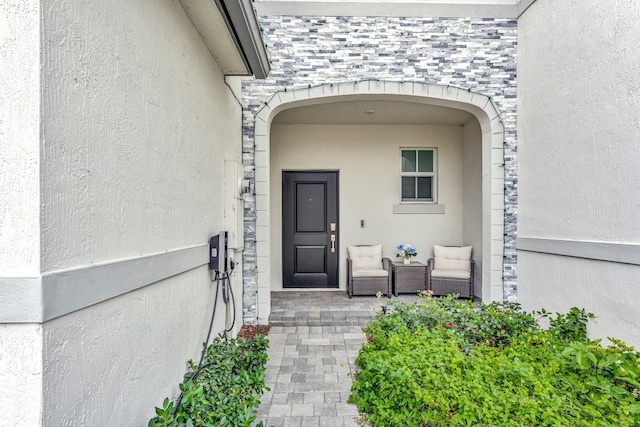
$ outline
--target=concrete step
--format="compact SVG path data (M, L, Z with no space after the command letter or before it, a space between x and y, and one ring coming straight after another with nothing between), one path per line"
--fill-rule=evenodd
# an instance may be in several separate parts
M375 314L374 310L353 310L345 311L323 310L314 310L312 311L297 311L293 312L287 311L272 311L269 320L269 325L274 326L363 326L369 323Z
M274 326L366 326L371 320L389 301L386 297L380 298L373 296L355 296L350 299L345 291L292 290L294 291L271 292L271 311L269 319L269 325ZM416 295L401 295L394 298L406 302L413 302L417 299Z

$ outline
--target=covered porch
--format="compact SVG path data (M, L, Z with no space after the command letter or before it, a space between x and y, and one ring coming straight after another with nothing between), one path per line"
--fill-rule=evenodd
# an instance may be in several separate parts
M476 270L474 296L485 301L503 300L504 204L504 165L502 120L490 97L455 87L420 83L373 81L362 81L355 84L334 84L279 92L266 101L255 117L256 263L256 320L265 324L276 307L270 297L281 291L293 294L303 292L286 286L287 262L298 265L303 251L289 250L293 260L286 259L286 185L286 173L332 173L336 175L336 204L338 208L333 219L327 220L327 256L336 256L334 279L325 288L341 290L346 298L346 259L348 245L383 244L383 256L395 260L395 247L401 243L410 243L418 249L418 256L413 260L426 264L435 244L451 246L472 246ZM403 162L413 149L417 158L424 154L432 162L429 200L405 200ZM252 313L245 297L245 322ZM307 269L323 265L322 261L303 265Z

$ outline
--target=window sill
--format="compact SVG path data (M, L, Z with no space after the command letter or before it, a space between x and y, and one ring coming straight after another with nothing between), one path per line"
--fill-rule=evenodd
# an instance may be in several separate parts
M445 214L445 205L443 204L423 203L412 203L410 204L397 204L393 205L393 214Z

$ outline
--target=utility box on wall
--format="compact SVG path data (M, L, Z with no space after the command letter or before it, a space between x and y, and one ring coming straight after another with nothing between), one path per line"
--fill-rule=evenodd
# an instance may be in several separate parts
M228 232L228 249L242 250L244 246L244 200L243 195L246 190L243 185L244 177L244 169L243 165L235 160L225 160L224 207L224 220L225 228Z

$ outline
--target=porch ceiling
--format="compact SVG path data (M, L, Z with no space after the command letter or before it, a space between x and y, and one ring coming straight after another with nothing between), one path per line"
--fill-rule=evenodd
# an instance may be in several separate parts
M429 124L462 125L474 119L473 115L465 111L451 108L426 104L383 100L360 100L356 101L345 101L292 108L282 112L274 118L272 124L401 124L412 125Z

